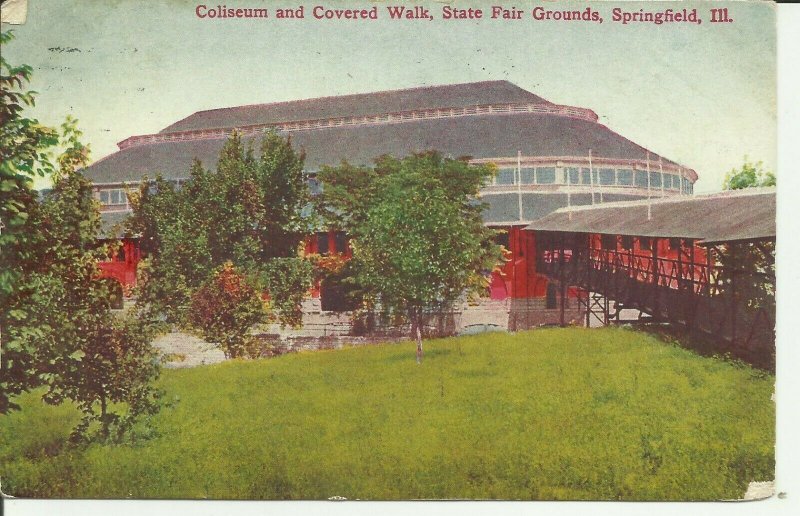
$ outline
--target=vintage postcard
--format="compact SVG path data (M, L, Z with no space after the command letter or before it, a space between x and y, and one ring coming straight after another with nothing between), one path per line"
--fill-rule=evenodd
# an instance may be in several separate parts
M777 158L776 5L766 1L704 2L506 1L29 0L2 2L0 245L0 486L5 497L48 499L712 501L776 497L776 286L775 263Z

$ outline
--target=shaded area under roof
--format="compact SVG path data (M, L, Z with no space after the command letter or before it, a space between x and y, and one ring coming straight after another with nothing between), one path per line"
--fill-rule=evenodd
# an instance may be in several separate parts
M535 220L567 205L567 195L560 192L522 192L522 216L520 220L519 205L519 198L516 192L495 192L479 196L475 201L485 205L482 217L485 224L491 226L499 226L518 225L525 221ZM108 238L119 238L124 236L122 224L132 212L102 212L102 234ZM591 201L591 194L572 194L570 201L573 206L582 205L589 205ZM610 202L641 199L641 196L605 193L604 198ZM310 205L303 210L304 216L310 215Z
M496 193L492 192L481 195L479 201L488 204L482 215L484 223L488 225L517 225L522 221L534 221L560 208L567 206L568 201L566 193L557 193L525 192L521 193L522 203L522 215L520 219L520 212L519 194L515 192L508 192ZM610 202L625 201L641 199L639 196L616 192L612 194L605 192L604 199ZM591 204L591 194L583 193L579 194L572 194L569 202L574 206Z
M653 237L679 237L701 240L707 243L772 238L776 236L776 194L774 188L751 188L708 195L654 199L651 203L651 219L647 219L648 201L642 200L575 208L562 208L531 223L526 229L543 231L608 234Z
M494 103L550 103L544 99L509 82L501 80L449 85L421 87L408 89L336 96L263 104L258 104L199 111L163 129L160 133L215 128L231 128L249 125L331 118L361 116L410 110L461 107Z
M323 165L336 165L345 160L355 165L371 165L376 157L386 154L401 157L414 153L435 149L450 157L494 158L516 156L519 150L524 156L587 157L591 149L595 158L646 159L649 151L600 124L584 120L552 115L529 113L493 114L359 126L348 126L291 132L293 146L306 150L305 170L313 173ZM85 169L84 174L95 183L138 182L145 174L152 178L159 172L164 178L186 178L193 158L198 158L206 168L214 169L225 138L151 143L126 148L104 158ZM655 163L660 156L650 151L649 159ZM245 140L252 140L256 136L248 136ZM674 164L665 158L664 163Z

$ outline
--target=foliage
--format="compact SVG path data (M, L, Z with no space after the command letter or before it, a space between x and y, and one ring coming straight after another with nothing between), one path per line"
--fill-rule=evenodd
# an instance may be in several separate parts
M734 331L734 323L740 340L745 336L750 335L749 347L740 351L758 354L757 360L765 362L774 368L775 362L774 337L776 302L775 240L762 240L758 241L730 242L714 247L714 257L718 265L716 294L734 307L737 313L724 330Z
M774 325L775 303L775 241L764 241L757 242L729 243L719 247L715 255L721 266L719 274L721 294L731 296L741 314L741 331L747 331L743 326L757 322ZM754 187L776 186L776 175L771 171L764 171L762 162L751 163L745 156L744 163L740 169L733 169L726 175L723 187L726 191Z
M22 273L14 257L18 255L27 240L35 237L27 228L31 210L35 209L36 192L32 188L33 175L46 176L54 170L49 154L51 149L58 143L58 134L54 129L40 125L37 120L24 117L22 113L25 107L35 105L35 92L22 90L31 78L32 68L26 65L12 66L4 59L4 53L0 50L0 263L5 264L0 270L0 296L8 296ZM0 31L0 49L13 39L13 33Z
M159 374L159 360L157 354L150 344L153 334L150 327L133 315L119 318L111 317L92 327L84 339L84 344L66 360L60 361L55 370L60 380L52 382L44 399L49 403L58 404L69 398L84 412L80 424L74 429L71 438L75 441L120 441L142 417L150 417L158 412L161 393L149 385ZM93 429L93 423L98 423L98 429Z
M557 328L511 334L496 333L427 342L427 368L415 367L412 343L352 348L334 352L292 354L265 361L237 362L164 372L159 385L180 404L162 410L153 421L159 436L141 444L59 451L55 445L73 424L67 411L25 400L25 410L0 422L0 459L5 493L17 496L60 498L128 498L327 499L334 496L372 500L474 498L479 499L712 500L741 498L749 482L774 479L775 405L771 401L775 378L748 367L698 355L637 332L614 328L593 329Z
M3 60L3 89L2 127L3 217L13 212L1 249L4 268L13 273L4 277L0 297L0 326L2 330L2 374L0 378L0 414L19 408L13 398L36 387L44 387L44 401L55 405L72 400L84 414L73 435L77 439L99 439L118 438L142 415L156 411L155 392L149 384L157 374L157 366L150 364L151 353L146 334L115 318L109 309L110 293L98 274L97 261L107 254L107 250L98 240L100 218L90 182L77 171L88 163L89 149L80 142L81 134L74 119L68 118L58 131L40 127L35 121L23 118L20 103L32 104L32 93L18 93L30 76L30 67L12 68ZM50 177L54 183L52 191L41 199L32 191L30 178L36 174ZM55 161L51 155L61 150ZM100 429L94 433L94 422Z
M374 170L359 169L343 164L339 169L327 168L318 176L324 185L323 196L318 200L319 210L352 235L354 280L388 313L407 317L418 343L418 361L421 356L422 322L425 311L449 307L468 289L477 285L485 287L485 282L475 282L475 276L482 276L501 260L500 248L493 243L494 232L483 225L481 214L483 205L475 201L478 191L494 172L491 166L469 166L466 160L446 159L433 151L399 160L388 156L379 159Z
M763 162L752 163L745 157L744 163L740 169L733 169L726 174L723 184L723 189L728 190L744 189L750 187L767 187L776 185L776 175L771 171L764 171L763 166Z
M184 322L192 294L213 271L206 230L202 220L202 212L195 211L187 195L176 190L172 183L157 177L152 183L145 178L137 194L128 196L135 213L129 220L130 231L141 236L139 240L143 258L137 273L137 304L143 316L152 320L165 316L168 322L179 323ZM192 177L204 173L197 162L192 169Z
M192 295L191 302L190 322L202 331L206 339L220 345L227 358L237 358L243 356L249 340L249 330L255 324L262 321L265 315L264 307L256 289L237 271L231 263L227 262Z
M298 257L287 257L283 258L275 258L266 263L261 274L261 281L269 295L272 308L276 309L281 316L280 321L283 325L298 327L302 324L302 316L301 303L312 283L313 273L313 266L309 260Z
M252 146L246 146L238 132L233 134L220 152L216 172L209 171L198 162L193 163L188 179L179 190L170 182L158 177L153 181L145 180L132 198L134 214L127 229L141 236L142 251L147 255L144 280L140 282L139 298L145 312L151 317L165 316L169 322L185 323L192 294L224 264L230 262L244 274L255 277L268 276L271 270L288 265L270 265L275 260L297 260L299 245L311 222L302 213L308 202L308 190L303 173L304 154L293 151L290 141L270 132L263 137L256 153ZM309 286L294 277L284 283L269 283L271 297L282 300L276 306L280 320L291 325L296 320L300 301Z
M324 186L321 191L314 199L317 210L330 228L342 230L352 235L356 228L360 227L367 219L369 209L380 194L382 181L394 168L390 166L366 167L357 167L344 162L337 167L323 166L316 177ZM390 165L389 159L381 159L380 163Z
M85 415L73 434L75 440L95 440L119 439L140 416L152 415L157 409L157 393L150 385L158 373L157 363L150 347L150 334L139 323L117 319L109 310L110 295L105 282L98 277L97 261L106 253L106 248L98 243L99 217L91 191L91 183L77 172L61 168L62 174L56 178L53 190L43 199L31 221L41 237L31 254L23 280L10 305L10 312L14 318L7 327L5 350L24 349L28 355L26 375L28 383L25 390L40 384L48 388L43 400L57 405L67 400L72 400ZM96 422L100 425L96 432L91 424Z

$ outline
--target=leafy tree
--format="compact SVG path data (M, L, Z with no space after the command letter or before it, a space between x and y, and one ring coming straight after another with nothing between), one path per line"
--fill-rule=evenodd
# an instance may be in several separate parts
M719 270L719 294L730 297L739 312L736 317L740 325L739 333L752 330L754 325L774 324L775 304L775 241L763 240L755 242L730 242L717 247L715 256L721 266ZM762 162L751 163L745 156L744 163L740 169L733 169L726 175L722 189L733 190L754 187L776 186L776 175L771 171L765 171ZM774 367L774 348L770 357L759 356L759 360L764 359L769 366ZM767 343L774 347L774 334L772 332L772 341Z
M88 163L88 148L81 143L75 120L68 118L59 131L42 127L34 120L23 118L21 104L33 104L33 93L19 93L31 74L28 66L13 68L2 61L2 125L0 150L3 154L0 208L4 221L8 221L0 251L5 272L0 290L0 326L2 330L2 373L0 377L0 414L20 407L12 401L16 395L39 386L46 386L45 401L58 404L68 399L76 402L85 415L73 437L110 437L113 426L117 437L129 429L140 415L157 410L156 393L149 384L158 372L146 334L131 323L116 319L110 312L108 292L99 276L97 260L107 252L97 241L100 220L90 183L76 170ZM53 190L42 199L32 189L31 177L37 174L54 180ZM100 428L97 434L91 433L95 421ZM11 37L3 33L2 42L7 43ZM61 151L58 159L52 159L57 148Z
M308 187L303 172L304 155L294 151L290 141L270 131L258 142L257 153L252 144L246 146L238 132L232 135L221 150L215 173L206 169L198 162L193 163L187 180L179 190L159 177L153 182L145 181L132 199L135 213L129 225L130 232L142 235L142 251L148 255L141 272L140 302L150 317L163 315L171 322L191 324L193 319L188 315L194 293L208 282L224 264L229 263L254 286L268 293L281 324L298 325L302 316L300 303L311 284L311 267L299 254L300 244L310 228L310 220L304 213L309 201ZM239 339L235 333L223 339L217 331L216 336L224 341Z
M744 189L750 187L767 187L776 185L776 175L771 171L764 171L762 162L751 163L746 157L744 163L740 169L733 169L726 174L723 185L723 189L728 190Z
M33 189L33 176L44 176L54 170L49 151L58 143L58 134L54 129L42 126L38 121L23 116L24 107L34 105L35 92L23 90L29 81L32 69L27 65L11 66L0 50L0 264L0 343L2 347L2 374L0 378L0 414L19 407L11 399L36 385L38 381L34 368L34 349L30 338L37 332L37 328L28 328L19 336L11 329L27 317L28 311L19 301L23 295L25 275L35 261L34 250L37 243L42 239L31 219L38 209L37 194ZM13 38L12 32L1 32L0 37L0 48L5 47Z
M301 304L310 287L313 274L313 266L312 261L295 257L273 258L263 266L261 274L261 283L269 294L271 307L281 314L281 322L287 326L298 327L302 322Z
M494 172L491 166L469 166L466 160L445 159L435 151L400 159L389 157L378 159L375 169L355 168L345 164L337 168L326 168L319 173L325 192L318 200L319 210L352 235L354 280L373 301L378 303L385 313L406 318L411 323L411 336L417 340L417 361L422 359L422 328L426 311L448 309L464 292L486 286L484 281L477 281L500 260L500 248L493 243L494 232L483 225L481 214L483 205L475 201L478 191Z
M232 263L227 262L195 292L192 298L191 322L203 331L204 335L211 340L220 344L227 358L237 358L243 356L250 338L249 331L253 325L263 320L265 311L257 290L249 283L245 277L237 272Z
M62 128L65 137L61 145L67 149L59 159L59 169L53 188L33 210L29 228L38 237L17 260L24 273L8 305L10 316L4 347L16 350L24 349L27 355L27 381L16 392L40 385L47 387L43 400L57 405L66 400L74 400L85 415L73 434L74 439L121 437L139 417L156 412L158 394L150 385L158 373L157 360L150 346L150 333L135 321L116 318L110 311L110 294L104 281L100 279L97 263L108 250L97 241L100 219L90 182L70 167L86 163L88 153L78 140L80 134L69 121ZM92 425L96 422L99 427L95 432Z
M43 126L36 120L24 117L22 112L26 106L34 106L35 92L22 90L30 79L32 70L29 65L13 66L4 59L4 53L0 50L0 262L4 265L0 270L0 295L7 296L12 292L15 282L23 272L18 268L19 262L12 258L19 254L25 241L36 237L28 230L28 221L31 210L35 210L36 193L33 189L33 175L45 176L53 172L53 165L50 159L50 151L58 142L58 134L54 129ZM0 31L0 49L8 44L13 38L13 33Z
M130 229L133 234L140 235L141 254L146 258L139 264L138 279L138 308L145 318L154 319L164 316L170 323L184 323L192 293L212 274L214 269L208 241L208 234L202 211L197 211L191 198L207 173L195 162L191 174L192 179L184 191L178 191L171 182L158 177L152 182L146 180L141 184L139 193L128 196L134 209L134 215L129 221Z

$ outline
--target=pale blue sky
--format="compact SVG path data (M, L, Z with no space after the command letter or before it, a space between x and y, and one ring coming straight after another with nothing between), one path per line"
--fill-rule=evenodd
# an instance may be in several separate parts
M526 18L515 22L440 20L441 2L424 2L436 17L435 21L391 21L385 16L377 22L323 21L311 19L309 10L316 5L356 7L374 5L365 0L301 2L188 0L116 1L31 0L27 23L14 29L18 38L2 51L12 64L27 63L34 67L32 88L40 92L34 114L47 124L59 124L68 113L78 118L96 160L116 150L116 142L134 134L152 133L200 109L438 84L506 79L553 102L591 108L600 115L600 122L639 144L695 169L700 175L695 191L718 191L724 174L748 156L774 170L776 162L775 51L775 9L771 3L629 2L507 2L526 10ZM284 7L306 6L306 20L200 20L193 14L197 3L235 7ZM619 25L610 20L613 7L628 9L697 8L705 24ZM550 9L594 7L606 20L601 24L533 21L528 14L538 4ZM734 24L708 24L708 8L727 6ZM492 5L488 2L455 2L455 6Z

